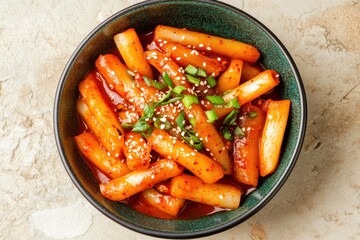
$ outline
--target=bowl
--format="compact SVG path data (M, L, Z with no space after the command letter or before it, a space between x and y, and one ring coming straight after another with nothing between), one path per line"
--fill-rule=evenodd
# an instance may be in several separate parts
M129 7L113 15L94 29L77 47L66 65L59 82L55 98L54 111L54 126L55 138L62 162L69 176L78 189L87 200L104 215L121 225L140 233L152 236L167 238L192 238L210 235L226 230L243 222L252 216L268 203L283 185L293 168L299 155L304 138L306 122L306 103L305 94L300 75L290 55L278 38L267 28L258 21L243 11L221 2L204 0L199 1L149 0ZM232 39L236 39L256 46L261 52L261 64L267 69L274 69L278 71L281 77L281 83L277 88L281 96L292 101L289 120L285 136L279 165L275 173L261 181L257 189L245 197L238 209L231 211L220 212L204 217L188 220L162 220L147 216L137 212L126 205L105 199L100 193L98 185L93 175L78 153L73 137L78 134L78 126L76 110L76 101L79 95L78 85L88 71L93 68L95 61L100 54L105 53L115 46L113 40L114 35L132 26L139 33L146 33L152 30L157 24L167 25L195 30Z

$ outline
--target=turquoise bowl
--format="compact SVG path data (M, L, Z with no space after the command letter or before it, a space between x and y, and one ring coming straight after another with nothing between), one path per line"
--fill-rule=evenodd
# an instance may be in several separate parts
M288 177L294 166L299 155L304 138L306 122L306 102L304 88L298 71L290 55L278 38L261 23L241 10L220 2L204 0L198 1L179 1L171 0L159 1L151 0L134 5L115 14L99 25L82 41L69 60L60 79L56 95L54 107L54 129L57 146L64 166L72 181L87 200L96 208L106 216L125 227L146 235L167 238L192 238L206 236L226 230L243 222L261 209L277 193ZM162 220L142 215L123 204L107 200L100 194L97 182L77 151L73 138L78 132L78 126L75 104L79 94L77 88L78 84L89 70L93 68L95 60L100 54L105 53L114 48L113 35L131 27L135 28L138 33L146 33L152 30L158 24L167 25L195 30L228 38L235 39L254 45L261 51L260 63L267 69L275 69L280 73L281 81L278 90L282 98L292 100L289 123L286 132L280 163L275 173L261 181L257 189L244 198L240 207L236 210L216 213L212 215L190 220Z

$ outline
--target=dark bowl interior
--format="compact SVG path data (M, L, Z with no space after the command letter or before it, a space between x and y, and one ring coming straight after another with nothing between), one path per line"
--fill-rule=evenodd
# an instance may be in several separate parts
M62 161L71 179L87 200L101 212L116 222L135 231L152 236L172 238L187 238L204 236L223 231L244 221L253 215L265 205L283 185L295 164L300 151L304 136L306 121L306 104L305 95L300 76L294 63L289 54L281 43L269 30L256 20L242 11L223 3L212 1L146 1L123 10L117 13L102 23L87 36L75 51L69 60L60 79L56 95L54 111L54 119L55 135L58 148ZM280 163L276 172L262 181L256 190L244 198L241 207L234 211L222 212L194 220L162 220L142 215L125 205L107 200L100 194L97 182L77 151L73 138L78 132L77 117L75 103L79 94L77 88L78 84L89 70L93 68L95 60L99 55L107 52L114 47L113 36L118 33L130 27L134 27L138 33L146 33L152 30L159 24L167 25L190 29L239 40L256 46L261 52L261 62L265 68L277 70L281 76L281 83L278 89L283 99L291 99L292 103L289 122L285 137Z

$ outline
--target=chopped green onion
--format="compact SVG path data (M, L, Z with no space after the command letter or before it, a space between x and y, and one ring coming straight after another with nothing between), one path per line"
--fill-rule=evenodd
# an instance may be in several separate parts
M151 128L151 126L147 123L144 121L138 121L133 127L132 131L135 132L144 132Z
M169 87L173 88L173 83L170 77L167 72L163 72L162 76L164 81Z
M172 92L179 95L186 89L184 86L176 86L176 87L172 89Z
M192 95L183 95L182 101L185 107L188 108L193 104L195 103L195 104L199 103L199 101L197 97Z
M188 74L185 74L186 77L188 81L194 84L200 84L201 81L199 81L201 80L197 78Z
M166 85L160 82L158 82L149 78L145 76L143 76L143 78L145 82L148 86L152 86L159 90L163 90L166 86Z
M144 107L144 113L142 117L141 118L141 119L152 118L154 116L155 110L154 111L155 107L154 106L150 106L147 104L145 104Z
M156 89L161 90L163 90L166 86L166 85L160 82L154 81L152 81L152 87L153 85Z
M226 104L227 107L231 107L239 109L240 107L240 103L239 105L238 98L236 97L234 98Z
M123 123L121 126L125 129L129 129L133 128L134 124L132 123Z
M206 77L207 84L212 88L216 86L217 82L215 78L213 76L210 76Z
M196 118L190 118L189 120L190 124L194 127L196 126Z
M152 80L149 78L145 76L143 76L144 81L148 86L152 86Z
M149 129L143 132L141 132L141 136L145 138L147 138L152 134L153 130L153 129L151 126Z
M185 115L184 111L181 111L179 115L178 116L175 121L176 121L177 125L181 128L183 128L185 125Z
M209 100L212 104L216 105L226 104L224 103L226 103L222 97L217 95L209 95L205 97L208 101Z
M203 77L207 77L207 74L205 70L201 68L198 68L196 74L198 76Z
M162 106L178 101L182 99L182 97L178 96L180 97L175 97L168 100L169 101L164 101L160 103L158 104Z
M248 115L251 119L258 117L256 116L258 115L256 111L252 111L254 112L249 112Z
M227 127L223 127L221 130L222 133L224 138L227 140L231 141L233 140L233 136Z
M234 131L235 136L237 136L241 138L242 138L246 136L245 132L238 126L237 126Z
M160 119L162 118L157 118L154 123L154 125L155 127L160 129L167 130L171 128L171 125L169 121L165 120L165 122Z
M237 115L239 112L239 110L232 110L225 118L223 121L223 125L235 125Z
M184 133L184 135L181 135L183 140L189 145L200 151L203 147L202 141L196 136L194 131L190 130L188 130L185 128L181 128L181 129Z
M188 65L185 69L185 71L186 73L191 75L194 76L197 74L198 70L197 68L191 65Z
M206 115L210 123L212 123L218 119L218 117L215 111L212 109L213 110L209 110L205 112Z

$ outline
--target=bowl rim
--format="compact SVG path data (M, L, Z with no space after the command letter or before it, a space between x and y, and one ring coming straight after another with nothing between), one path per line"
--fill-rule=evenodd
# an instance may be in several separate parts
M99 30L125 13L129 12L138 8L153 5L168 3L173 3L178 2L175 0L148 0L134 4L115 13L99 24L81 41L68 60L60 77L56 91L54 104L53 121L55 140L58 151L64 167L71 180L83 196L98 210L103 214L115 222L127 228L139 233L155 237L178 239L203 237L225 231L245 221L262 209L276 194L284 184L292 171L300 154L305 136L307 117L307 104L305 92L301 77L295 63L290 54L283 44L273 32L268 29L265 25L244 11L226 3L215 0L184 0L181 2L200 2L226 9L240 15L249 20L269 36L279 48L288 62L295 77L296 84L299 91L300 107L300 113L299 132L295 146L295 150L291 155L289 165L285 168L284 173L280 176L279 181L275 184L274 188L270 190L268 194L251 209L240 217L233 220L217 226L213 228L194 232L185 232L177 233L153 230L136 225L122 219L120 219L98 203L81 185L68 164L64 153L62 144L60 139L58 115L60 101L59 101L67 75L74 61L80 53L83 48Z

